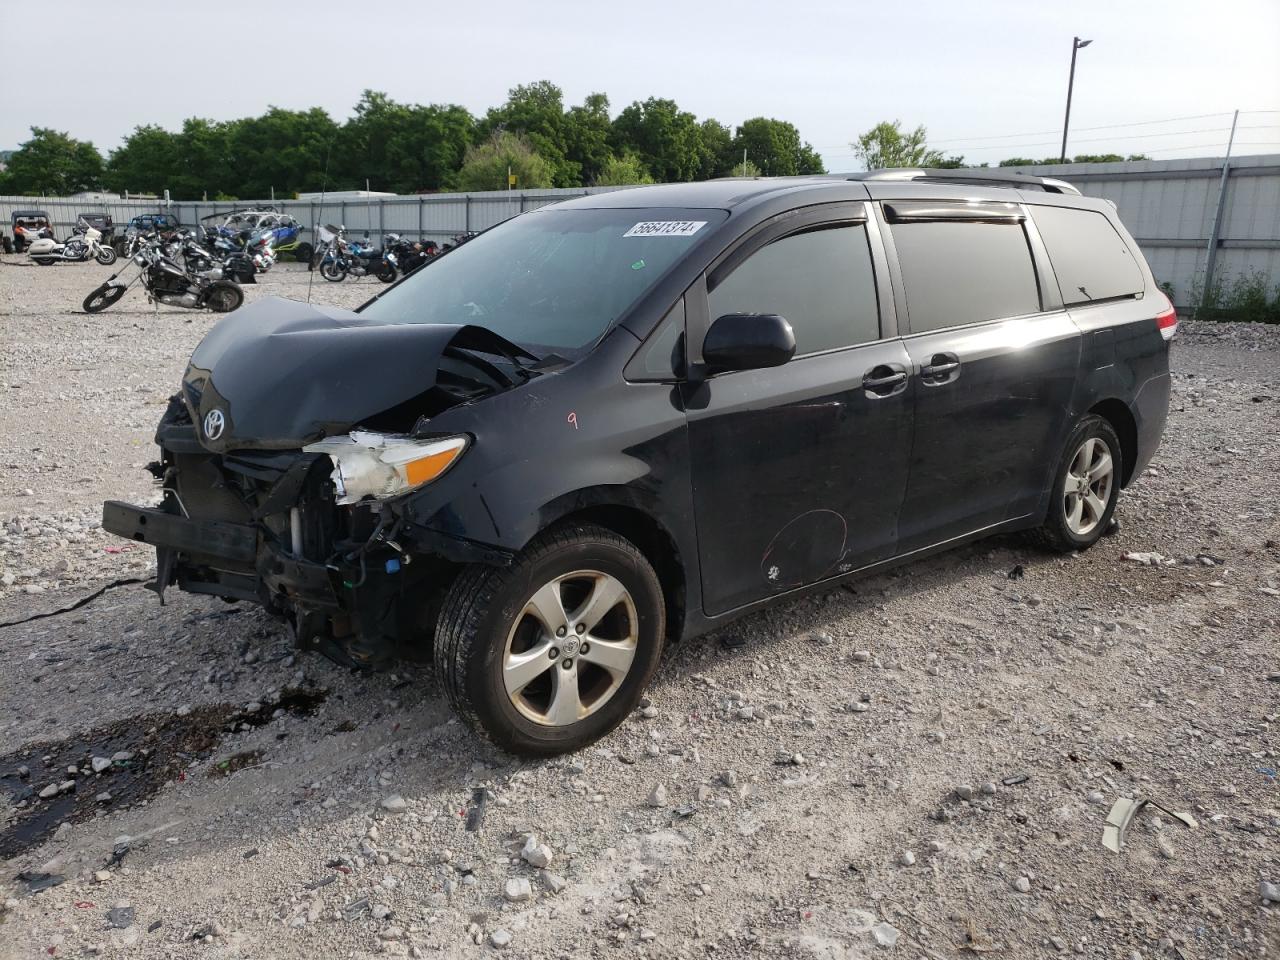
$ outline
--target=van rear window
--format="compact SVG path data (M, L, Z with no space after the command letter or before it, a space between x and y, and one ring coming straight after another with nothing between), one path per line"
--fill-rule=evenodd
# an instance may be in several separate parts
M1144 288L1142 273L1130 249L1105 215L1095 211L1053 206L1032 206L1031 213L1044 242L1058 280L1064 302L1068 306L1140 294Z

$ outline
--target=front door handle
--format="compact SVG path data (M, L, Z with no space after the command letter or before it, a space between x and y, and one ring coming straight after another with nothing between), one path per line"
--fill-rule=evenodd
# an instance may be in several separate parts
M908 374L904 368L895 364L885 364L874 367L864 375L863 387L869 397L878 398L891 396L904 390L908 379Z
M923 382L936 385L953 381L958 377L961 365L958 357L952 353L937 353L930 358L929 362L921 367L920 375Z

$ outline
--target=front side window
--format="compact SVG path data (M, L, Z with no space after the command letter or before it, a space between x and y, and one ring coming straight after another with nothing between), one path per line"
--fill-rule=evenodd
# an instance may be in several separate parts
M1058 279L1064 303L1069 306L1113 298L1138 295L1144 288L1143 275L1131 251L1109 220L1102 213L1082 209L1047 206L1033 206L1032 216L1039 231Z
M864 224L837 224L786 236L759 249L708 293L709 313L712 320L727 314L768 313L781 315L790 323L795 334L798 356L870 342L879 339L879 311L867 232Z
M1041 306L1034 264L1024 229L1020 222L983 222L955 219L892 223L891 232L902 272L912 333L1040 312Z
M362 315L386 323L472 324L487 328L535 353L556 352L572 357L591 346L641 297L728 216L720 209L557 209L553 206L519 216L477 236L424 267L361 309Z

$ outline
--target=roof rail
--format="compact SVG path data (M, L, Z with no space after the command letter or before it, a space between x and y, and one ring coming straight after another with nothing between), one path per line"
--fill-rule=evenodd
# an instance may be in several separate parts
M848 180L875 181L912 181L936 183L968 184L1041 190L1050 193L1080 195L1080 191L1072 185L1062 180L1031 175L1014 170L986 169L891 168L850 175Z

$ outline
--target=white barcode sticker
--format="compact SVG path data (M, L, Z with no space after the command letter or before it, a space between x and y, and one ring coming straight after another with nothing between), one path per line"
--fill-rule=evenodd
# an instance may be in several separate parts
M673 236L682 237L691 236L706 225L706 221L674 221L647 221L637 223L625 233L624 237Z

